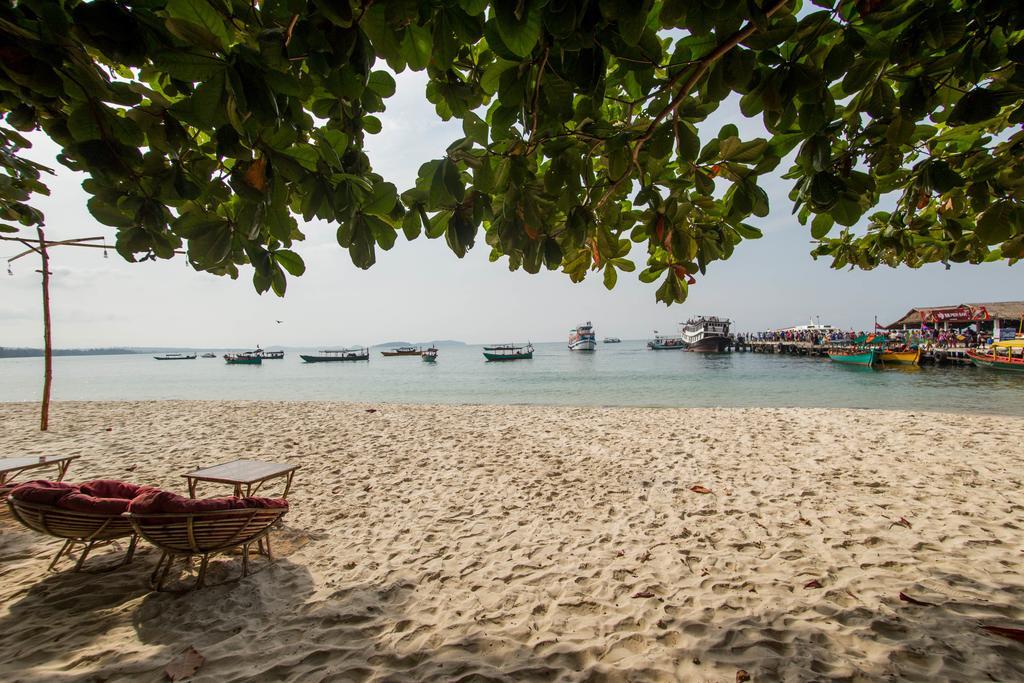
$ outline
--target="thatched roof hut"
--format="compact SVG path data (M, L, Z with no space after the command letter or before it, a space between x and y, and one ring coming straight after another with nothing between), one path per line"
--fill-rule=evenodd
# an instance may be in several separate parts
M886 326L888 328L919 326L923 323L929 324L946 322L951 323L966 323L995 320L1008 321L1017 321L1024 317L1024 301L968 303L950 306L928 307L917 307L910 310L902 317Z

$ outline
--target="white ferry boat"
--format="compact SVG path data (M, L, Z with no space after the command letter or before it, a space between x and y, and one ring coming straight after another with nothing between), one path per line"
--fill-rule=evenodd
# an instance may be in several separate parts
M686 346L687 350L697 352L724 352L730 344L729 332L730 320L713 316L700 316L689 320L681 326L681 337Z
M595 333L590 321L578 327L570 333L568 346L570 350L583 351L594 351L597 347L597 342Z

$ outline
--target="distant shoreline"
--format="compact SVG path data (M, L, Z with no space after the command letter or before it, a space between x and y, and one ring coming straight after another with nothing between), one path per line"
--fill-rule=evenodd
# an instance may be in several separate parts
M55 356L84 356L107 355L123 355L144 353L145 352L124 348L96 348L92 349L54 349L51 353ZM43 349L29 348L6 348L0 347L0 358L14 358L41 357L45 354Z

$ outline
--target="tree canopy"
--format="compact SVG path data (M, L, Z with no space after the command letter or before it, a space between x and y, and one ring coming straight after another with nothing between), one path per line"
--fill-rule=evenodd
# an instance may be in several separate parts
M1024 4L997 0L744 0L12 0L0 8L0 230L10 233L45 220L31 204L48 170L24 158L25 132L40 129L60 147L59 163L83 173L91 216L117 231L116 248L127 259L167 258L183 247L194 268L237 277L241 265L252 264L255 289L285 293L287 273L301 276L305 265L294 249L305 223L317 219L337 225L337 240L358 267L369 268L398 238L443 238L459 258L483 236L493 261L507 256L510 269L560 269L576 282L599 270L607 287L636 266L628 257L634 243L647 245L639 279L658 283L658 300L679 303L709 263L728 258L742 241L760 237L756 219L768 215L769 197L758 181L773 171L792 181L792 210L834 267L1015 260L1024 256ZM397 87L392 73L426 70L426 96L441 118L461 120L463 135L420 168L415 186L402 191L373 171L364 140L382 129L378 116ZM743 116L761 118L766 137L743 140L734 124L710 132L700 125L728 98L737 99Z

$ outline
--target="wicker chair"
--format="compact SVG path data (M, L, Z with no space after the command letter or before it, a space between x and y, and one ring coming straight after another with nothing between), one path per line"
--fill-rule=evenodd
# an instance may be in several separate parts
M161 590L171 565L177 557L201 556L201 562L194 588L203 587L210 555L242 546L242 577L248 574L249 546L256 542L261 550L265 544L267 557L272 560L268 535L271 528L289 509L285 506L214 510L188 513L182 512L153 513L149 512L128 512L123 514L138 535L163 552L151 577L151 581L156 590Z
M69 510L51 505L19 500L12 496L8 496L6 502L14 518L28 528L43 534L65 539L65 542L48 567L48 571L52 571L62 556L75 544L85 544L84 548L74 568L75 572L81 569L90 551L98 544L106 544L116 539L129 538L129 545L125 558L118 566L132 562L138 538L131 524L119 514L94 513Z

